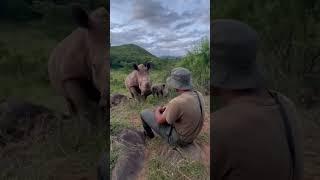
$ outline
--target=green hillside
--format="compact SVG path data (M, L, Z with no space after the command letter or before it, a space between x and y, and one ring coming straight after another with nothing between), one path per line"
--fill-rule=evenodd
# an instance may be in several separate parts
M112 46L110 51L111 65L112 68L131 67L132 63L143 63L147 61L152 62L156 65L159 61L159 58L155 56L146 50L141 47L134 44L125 44L127 45L113 46Z

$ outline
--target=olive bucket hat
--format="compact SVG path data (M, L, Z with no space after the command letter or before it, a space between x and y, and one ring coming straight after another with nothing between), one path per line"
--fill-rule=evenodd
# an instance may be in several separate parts
M166 82L168 86L168 87L176 89L187 90L193 89L192 88L192 82L191 73L188 69L180 67L179 67L172 69L170 76L170 77L167 78Z
M213 88L214 87L237 90L237 89L241 89L260 88L264 86L265 81L260 70L256 62L257 46L258 36L257 32L247 25L241 22L234 20L224 19L213 21L213 30L211 36L213 38L212 55L212 66L211 75Z

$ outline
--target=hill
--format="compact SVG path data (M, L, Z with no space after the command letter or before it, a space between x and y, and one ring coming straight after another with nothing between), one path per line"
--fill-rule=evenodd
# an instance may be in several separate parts
M162 60L180 60L184 57L180 56L160 56L159 58Z
M133 44L127 44L123 45L117 46L112 46L110 51L111 65L112 68L130 67L134 63L143 63L147 61L155 63L157 63L158 60L159 62L159 58L155 56L143 48L137 45Z

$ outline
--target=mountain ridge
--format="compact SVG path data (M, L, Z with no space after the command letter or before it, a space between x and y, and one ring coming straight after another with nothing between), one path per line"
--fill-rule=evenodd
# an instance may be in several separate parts
M110 51L111 67L114 68L128 67L132 67L132 64L136 63L139 64L146 62L151 62L155 63L160 60L159 58L151 53L145 49L135 44L122 44L124 45L112 46L111 45Z

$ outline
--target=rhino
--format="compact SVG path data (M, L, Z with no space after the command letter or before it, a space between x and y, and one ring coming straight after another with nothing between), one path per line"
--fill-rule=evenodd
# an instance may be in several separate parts
M165 83L162 83L158 84L152 85L152 92L153 96L157 95L158 98L159 96L159 95L163 97L166 97L168 94L168 88Z
M38 130L39 126L41 126L41 130L47 130L51 124L52 120L54 120L60 117L63 118L65 117L64 114L57 113L43 106L26 101L18 97L8 97L0 102L0 145L4 146L9 142L21 140L26 135L30 135L34 130Z
M126 96L122 94L116 93L114 95L113 93L110 97L110 107L116 106L123 102L125 102L129 100L130 99Z
M56 91L60 95L64 97L69 112L72 117L77 117L79 124L85 122L91 126L103 126L107 124L103 118L106 112L107 100L109 95L108 91L109 51L107 40L109 36L109 12L103 7L98 8L89 14L85 10L78 6L72 6L72 15L78 27L73 31L52 50L48 63L48 72L51 85Z
M125 85L132 97L133 98L135 98L140 101L141 100L146 100L147 96L148 96L152 93L151 91L151 87L152 83L149 76L150 64L151 63L146 63L142 64L138 64L140 65L134 64L133 65L134 70L126 77L125 81Z

